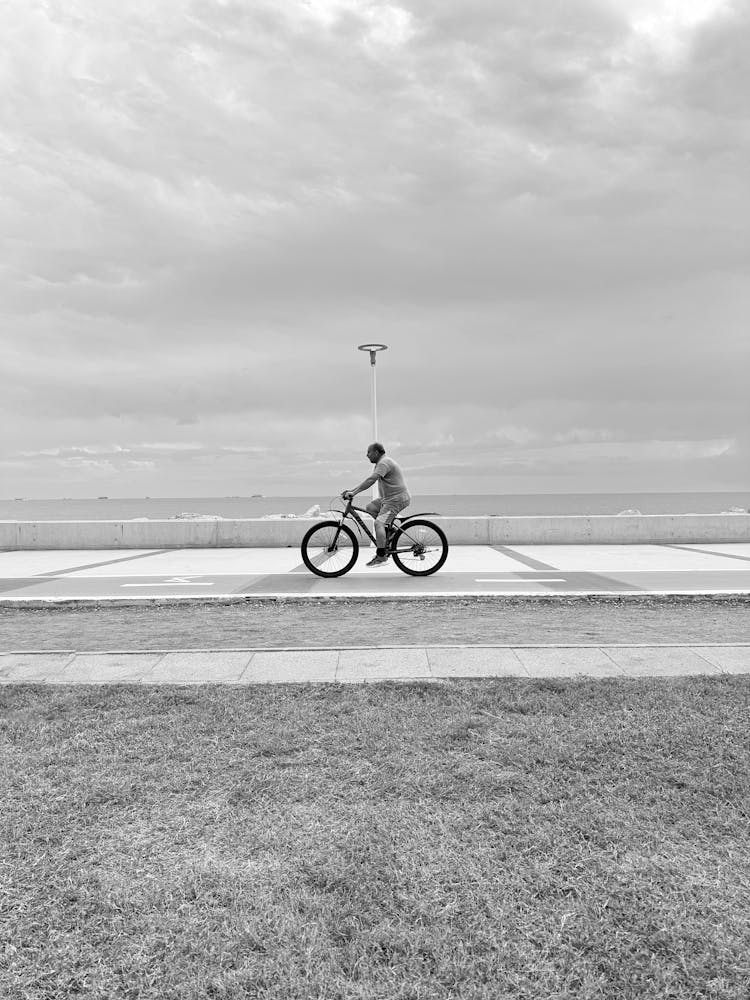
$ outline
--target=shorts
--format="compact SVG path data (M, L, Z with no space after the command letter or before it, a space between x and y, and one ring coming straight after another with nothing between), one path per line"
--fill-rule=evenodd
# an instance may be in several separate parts
M367 504L366 509L376 520L385 525L389 525L395 516L401 511L408 507L411 501L411 497L407 494L401 494L383 499L379 498L373 500Z

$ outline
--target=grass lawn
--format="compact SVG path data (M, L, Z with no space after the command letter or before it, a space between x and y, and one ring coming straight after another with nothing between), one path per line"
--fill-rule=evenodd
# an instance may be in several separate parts
M750 970L749 678L741 677L555 681L511 679L414 684L226 687L86 687L8 686L0 688L2 839L0 861L0 995L4 998L207 998L557 998L747 998Z

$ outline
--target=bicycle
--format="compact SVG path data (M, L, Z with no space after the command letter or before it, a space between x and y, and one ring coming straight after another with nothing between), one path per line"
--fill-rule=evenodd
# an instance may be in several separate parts
M330 513L341 513L340 519L323 521L308 530L301 542L302 559L307 568L316 575L327 578L342 576L354 567L358 557L360 541L345 520L353 520L359 533L363 533L376 545L375 537L359 515L367 512L364 508L356 507L350 498L342 512L331 508ZM394 518L386 536L386 550L400 570L411 576L427 576L439 570L448 556L448 541L442 529L424 518L423 513Z

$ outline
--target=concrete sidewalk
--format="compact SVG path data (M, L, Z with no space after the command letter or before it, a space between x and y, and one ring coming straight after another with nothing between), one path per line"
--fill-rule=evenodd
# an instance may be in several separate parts
M392 680L437 682L457 678L519 677L524 678L605 678L668 677L698 675L717 677L733 674L750 674L750 645L654 645L412 646L363 648L154 651L93 653L72 651L0 653L0 684L224 684L247 685L266 683L360 683Z

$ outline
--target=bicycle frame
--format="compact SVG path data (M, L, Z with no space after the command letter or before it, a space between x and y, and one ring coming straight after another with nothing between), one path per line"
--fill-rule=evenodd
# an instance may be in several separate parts
M359 531L364 532L374 545L377 545L377 540L375 536L368 528L358 513L366 513L370 516L368 512L363 508L356 507L351 499L347 501L346 509L341 513L341 526L345 520L350 519L354 521ZM408 545L403 548L399 548L393 545L393 539L391 539L391 544L388 545L388 552L396 552L409 551L412 546ZM338 541L339 532L338 529L332 543L332 548L336 545ZM390 526L401 533L401 525L395 525L392 521ZM393 518L401 521L408 521L410 517L414 517L418 515L410 515L409 517L403 518Z

